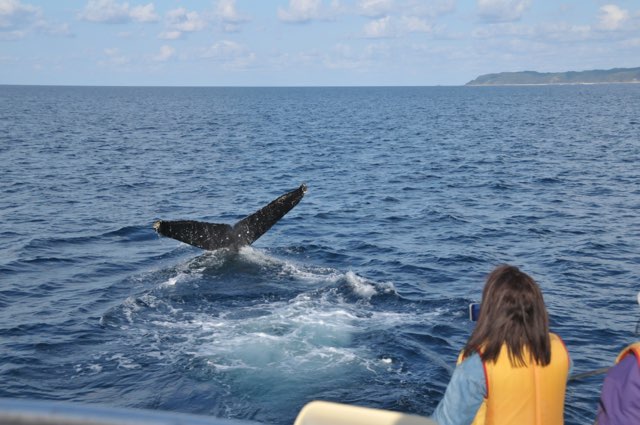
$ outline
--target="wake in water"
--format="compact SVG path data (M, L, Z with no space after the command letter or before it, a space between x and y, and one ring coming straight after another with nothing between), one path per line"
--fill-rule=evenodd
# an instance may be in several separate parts
M397 328L428 322L440 313L393 308L394 304L405 302L396 292L393 284L372 282L350 271L345 273L328 268L301 265L274 257L263 251L245 246L239 253L220 251L208 253L172 268L167 279L165 271L151 273L144 278L151 289L129 298L102 316L101 324L118 336L122 352L111 355L105 360L117 359L119 368L166 367L168 375L176 374L211 386L208 391L216 394L212 413L236 417L252 417L248 412L229 412L230 406L246 405L247 409L264 409L270 405L289 404L292 414L307 400L325 395L329 397L358 381L376 380L378 373L402 372L402 362L391 355L383 336ZM97 369L94 364L84 369Z

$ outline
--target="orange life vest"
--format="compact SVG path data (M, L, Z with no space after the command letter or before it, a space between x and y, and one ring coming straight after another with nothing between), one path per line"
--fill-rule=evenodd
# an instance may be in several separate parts
M631 344L624 349L622 351L617 357L615 362L616 364L620 362L627 354L633 353L638 361L638 365L640 366L640 342L636 342Z
M566 385L570 362L568 352L562 340L557 335L550 333L551 347L551 362L546 366L540 366L529 360L529 354L526 348L523 352L526 366L516 367L512 366L509 359L507 346L503 345L496 363L490 362L483 362L487 391L485 398L476 415L472 425L563 425L563 413Z

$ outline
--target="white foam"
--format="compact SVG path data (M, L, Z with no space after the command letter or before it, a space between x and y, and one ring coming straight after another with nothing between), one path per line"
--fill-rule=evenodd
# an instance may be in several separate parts
M195 279L198 279L202 273L206 269L205 267L197 268L188 268L188 264L186 264L179 268L178 268L176 276L171 277L166 281L159 284L159 288L166 287L173 287L180 283L186 283Z
M128 358L122 354L116 354L106 360L117 361L117 369L137 369L142 367L132 360Z
M250 246L245 246L239 249L239 254L248 261L254 264L265 266L271 266L280 264L280 261L273 257L266 254L266 252L256 249Z
M75 371L77 375L83 375L90 374L92 375L101 373L103 369L103 366L99 364L88 364L86 365L78 364L76 365L75 366Z
M279 276L290 276L299 281L314 284L322 283L327 285L334 284L343 279L345 279L356 295L364 299L369 300L374 296L382 293L395 293L395 287L392 282L373 283L351 271L344 273L332 268L320 267L312 267L304 265L300 265L290 261L280 259L270 255L265 252L249 246L246 246L240 249L240 253L245 260L257 265L265 267L279 268Z
M350 285L355 293L359 296L368 300L373 296L377 295L377 291L375 287L364 279L358 276L354 272L350 271L345 275L346 280Z
M260 387L256 383L285 385L306 380L339 379L345 375L370 374L392 367L401 367L389 356L382 357L369 346L357 343L359 334L417 323L423 323L438 315L439 311L413 311L397 312L378 309L369 302L354 302L351 296L344 296L345 287L363 301L370 301L374 296L396 292L393 283L374 282L349 271L345 273L329 268L307 266L276 258L251 247L240 249L242 260L270 269L268 273L291 276L303 292L288 300L259 302L246 306L229 307L228 311L208 310L206 306L193 311L184 311L171 301L162 298L162 288L200 280L205 268L211 267L211 263L229 260L216 255L191 261L176 269L176 275L159 284L159 291L125 300L122 310L130 325L127 331L127 346L139 346L143 356L152 357L154 361L172 363L186 356L197 363L197 368L209 368L213 371L227 374L250 389ZM112 358L118 362L118 368L139 368L136 363L123 358Z
M135 301L135 297L131 296L123 301L122 309L125 317L129 324L133 324L133 313L140 309L140 307Z
M175 285L178 281L180 279L181 275L177 275L177 276L171 278L167 281L161 284L161 286L175 286Z
M352 336L359 328L353 324L358 320L358 316L339 305L328 303L330 296L314 297L306 293L289 301L273 302L262 305L247 307L247 309L263 309L268 314L250 318L233 319L239 315L212 317L205 314L199 314L187 323L183 322L173 324L183 328L182 334L193 336L186 351L195 356L207 358L209 363L218 370L250 370L270 368L272 373L312 373L317 369L334 370L357 359L357 347L350 347Z
M296 278L298 280L304 281L308 283L325 283L332 284L337 282L342 278L342 274L334 270L326 268L309 270L306 270L292 263L285 263L282 270L281 275L289 275Z

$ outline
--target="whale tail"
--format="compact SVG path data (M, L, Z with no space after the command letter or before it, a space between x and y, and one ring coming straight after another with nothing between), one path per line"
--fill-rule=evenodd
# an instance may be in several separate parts
M300 187L277 198L259 210L241 220L234 225L202 222L189 220L168 221L162 220L156 221L153 226L157 233L206 250L214 250L222 248L238 249L243 246L252 244L265 233L277 222L300 202L308 188L303 183Z

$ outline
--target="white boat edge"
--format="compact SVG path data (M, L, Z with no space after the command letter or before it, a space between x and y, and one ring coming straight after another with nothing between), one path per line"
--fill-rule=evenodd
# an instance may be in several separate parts
M142 409L109 407L101 405L85 404L63 401L45 401L20 399L0 398L0 425L138 425L142 424L155 425L258 425L258 422L243 421L217 418L209 416Z
M63 401L46 401L19 399L0 398L0 425L167 425L259 425L258 422L216 418L210 416L141 409L111 407ZM294 425L438 425L428 418L391 411L323 401L312 401L303 407L296 418Z

